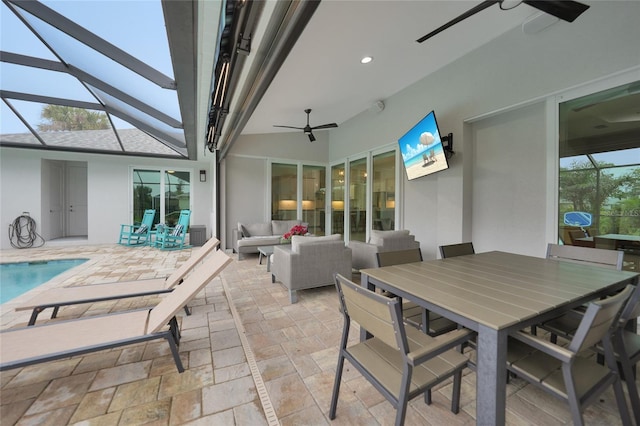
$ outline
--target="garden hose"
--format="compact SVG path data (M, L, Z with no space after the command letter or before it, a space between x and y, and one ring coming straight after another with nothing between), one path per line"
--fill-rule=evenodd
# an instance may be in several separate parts
M46 240L36 232L36 224L35 220L25 213L15 219L9 226L9 238L12 247L19 249L37 247L43 246Z

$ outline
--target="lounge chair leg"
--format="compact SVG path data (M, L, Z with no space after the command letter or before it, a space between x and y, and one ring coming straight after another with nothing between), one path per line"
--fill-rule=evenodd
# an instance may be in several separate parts
M45 308L37 307L33 309L28 325L29 326L31 326L35 324L37 317L41 311L42 312L44 309Z
M58 313L59 307L60 306L55 306L57 307L54 307L51 317L52 319L56 318Z
M186 304L184 307L185 312L187 316L190 316L192 312L191 308L189 308Z
M177 344L175 340L172 332L170 332L167 336L167 340L174 359L175 364L178 371L180 373L184 372L184 367L181 360L178 349Z

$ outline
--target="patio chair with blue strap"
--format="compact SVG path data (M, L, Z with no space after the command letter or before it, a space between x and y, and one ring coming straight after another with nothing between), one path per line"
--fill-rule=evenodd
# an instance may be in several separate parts
M163 250L178 250L187 247L185 244L185 240L189 225L191 212L190 210L181 210L177 223L175 227L169 227L165 226L157 230L155 242L155 246Z
M154 209L147 209L144 213L143 218L140 224L127 225L122 224L118 243L122 245L133 246L145 245L150 243L151 232L156 212Z

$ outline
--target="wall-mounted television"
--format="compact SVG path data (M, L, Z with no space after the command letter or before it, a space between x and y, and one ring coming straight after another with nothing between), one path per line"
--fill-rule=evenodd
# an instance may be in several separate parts
M443 146L434 111L432 111L401 137L398 141L406 173L408 180L416 179L442 170L449 169L448 160Z

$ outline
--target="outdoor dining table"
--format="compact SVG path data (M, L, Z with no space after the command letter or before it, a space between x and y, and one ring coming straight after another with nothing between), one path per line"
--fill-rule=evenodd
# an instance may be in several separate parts
M361 284L371 289L381 288L420 305L477 332L477 351L476 424L481 425L503 425L505 421L506 387L506 356L508 335L513 332L547 320L584 303L607 295L630 284L637 284L640 275L636 273L605 268L502 252L493 251L480 254L361 270ZM361 338L367 338L363 332Z

